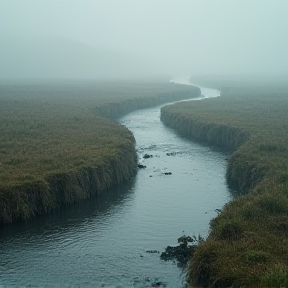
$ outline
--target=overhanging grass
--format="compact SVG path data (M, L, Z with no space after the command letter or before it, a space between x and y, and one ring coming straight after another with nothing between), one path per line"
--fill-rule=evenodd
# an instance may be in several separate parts
M137 160L134 137L128 129L107 118L116 118L126 113L142 107L147 107L167 101L194 97L199 94L199 89L185 86L162 83L100 83L88 81L60 82L45 82L1 83L0 88L0 224L20 219L26 219L36 214L43 213L57 207L91 197L114 185L118 185L132 176L137 166Z
M207 240L198 247L191 262L187 277L190 282L206 286L221 287L256 287L287 287L288 279L288 163L288 86L269 86L263 87L235 87L223 89L221 97L207 100L182 104L182 103L164 107L161 112L161 118L166 124L175 128L186 135L203 142L213 145L219 145L231 150L232 154L228 162L227 179L229 186L235 190L238 196L235 200L227 204L220 215L211 222L211 231Z

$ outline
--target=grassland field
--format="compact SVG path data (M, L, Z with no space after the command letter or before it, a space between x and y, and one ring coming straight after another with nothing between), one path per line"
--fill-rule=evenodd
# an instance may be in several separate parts
M191 259L187 273L187 279L192 284L207 287L288 287L288 113L288 84L276 85L264 83L256 85L239 83L230 84L224 81L214 81L213 86L221 89L221 97L199 101L194 101L165 106L161 111L161 118L163 122L177 130L184 135L210 145L220 146L230 150L231 155L228 161L227 174L228 185L235 191L235 198L223 208L222 212L210 222L210 233L207 239L197 247L196 251Z
M124 127L111 120L136 109L147 107L173 100L187 98L199 95L199 90L181 85L142 83L97 83L77 81L73 82L1 83L0 88L0 224L7 223L28 218L100 193L114 185L118 185L132 176L137 166L134 136ZM161 116L163 122L184 134L204 143L221 146L231 150L231 156L228 162L227 179L229 186L235 190L235 200L227 204L217 218L211 221L211 229L209 237L199 246L190 262L187 277L190 283L214 287L288 287L288 155L287 151L288 129L288 87L284 85L240 85L215 82L212 86L221 88L221 97L207 100L169 106L162 109Z
M5 82L1 81L0 86L0 225L29 218L52 210L67 204L76 202L100 193L112 186L118 185L130 178L136 172L137 162L137 157L135 149L135 139L130 131L115 121L119 117L136 109L148 107L174 100L198 96L200 92L198 88L166 83L138 83L77 81L55 81Z

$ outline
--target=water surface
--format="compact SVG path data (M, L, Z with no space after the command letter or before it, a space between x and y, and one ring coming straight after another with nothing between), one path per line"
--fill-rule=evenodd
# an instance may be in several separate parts
M170 287L183 287L184 275L175 263L162 261L157 253L146 253L147 250L163 251L167 245L176 245L178 237L184 234L207 236L209 229L209 221L217 215L216 209L220 208L231 198L225 182L226 156L224 152L200 145L180 137L172 130L160 122L160 106L134 112L120 119L120 122L133 132L136 139L139 162L146 166L146 169L140 169L134 179L121 188L114 189L98 197L33 220L1 229L0 244L0 287L96 287L112 285L114 287L145 287L156 279L163 281ZM207 98L219 95L219 91L209 89L201 91ZM153 157L144 159L145 153Z

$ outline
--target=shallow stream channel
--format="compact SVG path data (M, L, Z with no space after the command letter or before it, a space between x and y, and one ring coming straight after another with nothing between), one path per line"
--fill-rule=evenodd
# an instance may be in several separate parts
M139 169L134 179L120 188L114 189L91 200L82 202L45 216L24 223L20 223L0 229L0 287L91 287L151 287L159 281L169 287L180 288L184 286L185 274L173 261L162 261L159 254L169 245L177 245L177 239L184 234L206 237L209 231L209 221L217 215L217 209L221 209L231 198L225 179L227 153L195 143L190 140L181 137L174 131L160 122L160 107L135 111L118 120L134 133L140 163L147 168ZM201 88L202 94L207 98L219 96L219 91ZM200 97L194 101L202 101Z

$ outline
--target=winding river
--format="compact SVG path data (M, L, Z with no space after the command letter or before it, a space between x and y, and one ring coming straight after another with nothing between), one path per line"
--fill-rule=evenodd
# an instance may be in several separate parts
M26 223L20 223L0 230L0 287L135 287L146 287L157 280L167 283L167 287L183 287L184 276L182 271L175 263L162 261L157 253L146 253L147 250L163 251L167 245L176 245L178 237L184 234L207 236L209 229L209 220L217 215L216 209L220 209L231 197L225 182L226 159L227 155L223 152L197 144L187 139L181 138L172 130L162 124L160 120L160 106L149 109L139 110L121 118L120 122L133 132L136 139L139 160L147 169L140 169L134 179L123 187L108 192L93 199L33 220ZM210 89L200 89L205 97L214 97L219 95L219 91ZM145 154L153 156L144 159Z

